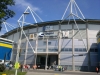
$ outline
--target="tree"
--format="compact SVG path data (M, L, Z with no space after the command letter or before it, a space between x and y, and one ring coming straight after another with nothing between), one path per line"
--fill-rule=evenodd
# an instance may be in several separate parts
M15 4L14 0L0 0L0 32L2 27L1 25L2 23L3 22L8 19L14 16L15 15L14 11L10 10L9 7L10 6L16 5Z

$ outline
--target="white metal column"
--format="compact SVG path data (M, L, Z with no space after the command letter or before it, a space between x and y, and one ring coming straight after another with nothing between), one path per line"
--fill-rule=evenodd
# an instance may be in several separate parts
M60 58L61 46L61 30L59 30L58 35L58 65L60 65Z
M89 40L88 29L88 20L86 23L86 36L87 46L88 58L88 71L90 71L91 62L90 59L90 53L89 48L90 48L89 44Z
M45 66L45 70L47 70L47 66L48 58L48 37L46 40L46 57Z
M37 32L36 37L35 43L36 43L35 50L36 54L35 52L35 66L37 62L37 54L38 42L38 34Z
M48 54L46 54L46 60L45 64L46 62L45 66L45 70L47 70L47 66L48 58Z
M74 37L72 37L72 70L75 71L75 67L74 60ZM72 35L74 35L74 24L72 24Z
M16 62L20 61L19 60L19 52L21 44L22 32L22 30L21 30L18 42L17 53L16 58ZM16 68L15 75L17 75L17 70ZM23 21L24 23L24 18Z
M26 40L26 44L25 55L24 61L24 65L26 65L27 56L28 44L28 40Z

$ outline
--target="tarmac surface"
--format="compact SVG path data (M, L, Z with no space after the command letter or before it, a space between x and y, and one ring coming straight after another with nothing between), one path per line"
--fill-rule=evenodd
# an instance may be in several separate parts
M25 75L94 75L98 74L95 72L86 72L76 71L72 72L74 71L65 71L63 72L50 70L31 70L27 71L27 74ZM98 75L100 75L100 74L99 72Z

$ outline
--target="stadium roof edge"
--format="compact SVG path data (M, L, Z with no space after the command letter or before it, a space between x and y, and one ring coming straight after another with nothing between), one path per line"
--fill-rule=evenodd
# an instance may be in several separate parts
M36 23L29 25L27 25L23 26L24 31L25 30L31 28L29 29L33 28L45 26L50 25L55 25L59 24L62 20L55 20L53 21L49 21ZM79 19L75 19L78 24L82 24L87 23L92 24L96 24L100 25L100 19L83 19L87 22L85 22ZM8 32L1 36L1 37L5 37L11 35L12 34L20 31L20 30L19 26L18 28L16 28ZM68 23L69 20L63 20L64 21L60 24L64 24ZM71 18L70 23L74 23L74 20L72 19Z

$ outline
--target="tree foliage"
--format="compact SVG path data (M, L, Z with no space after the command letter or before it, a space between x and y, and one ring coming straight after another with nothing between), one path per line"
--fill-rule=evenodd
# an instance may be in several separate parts
M6 20L14 16L15 15L14 11L10 10L9 7L10 6L16 5L15 4L14 0L0 0L0 25L1 27L1 23Z

